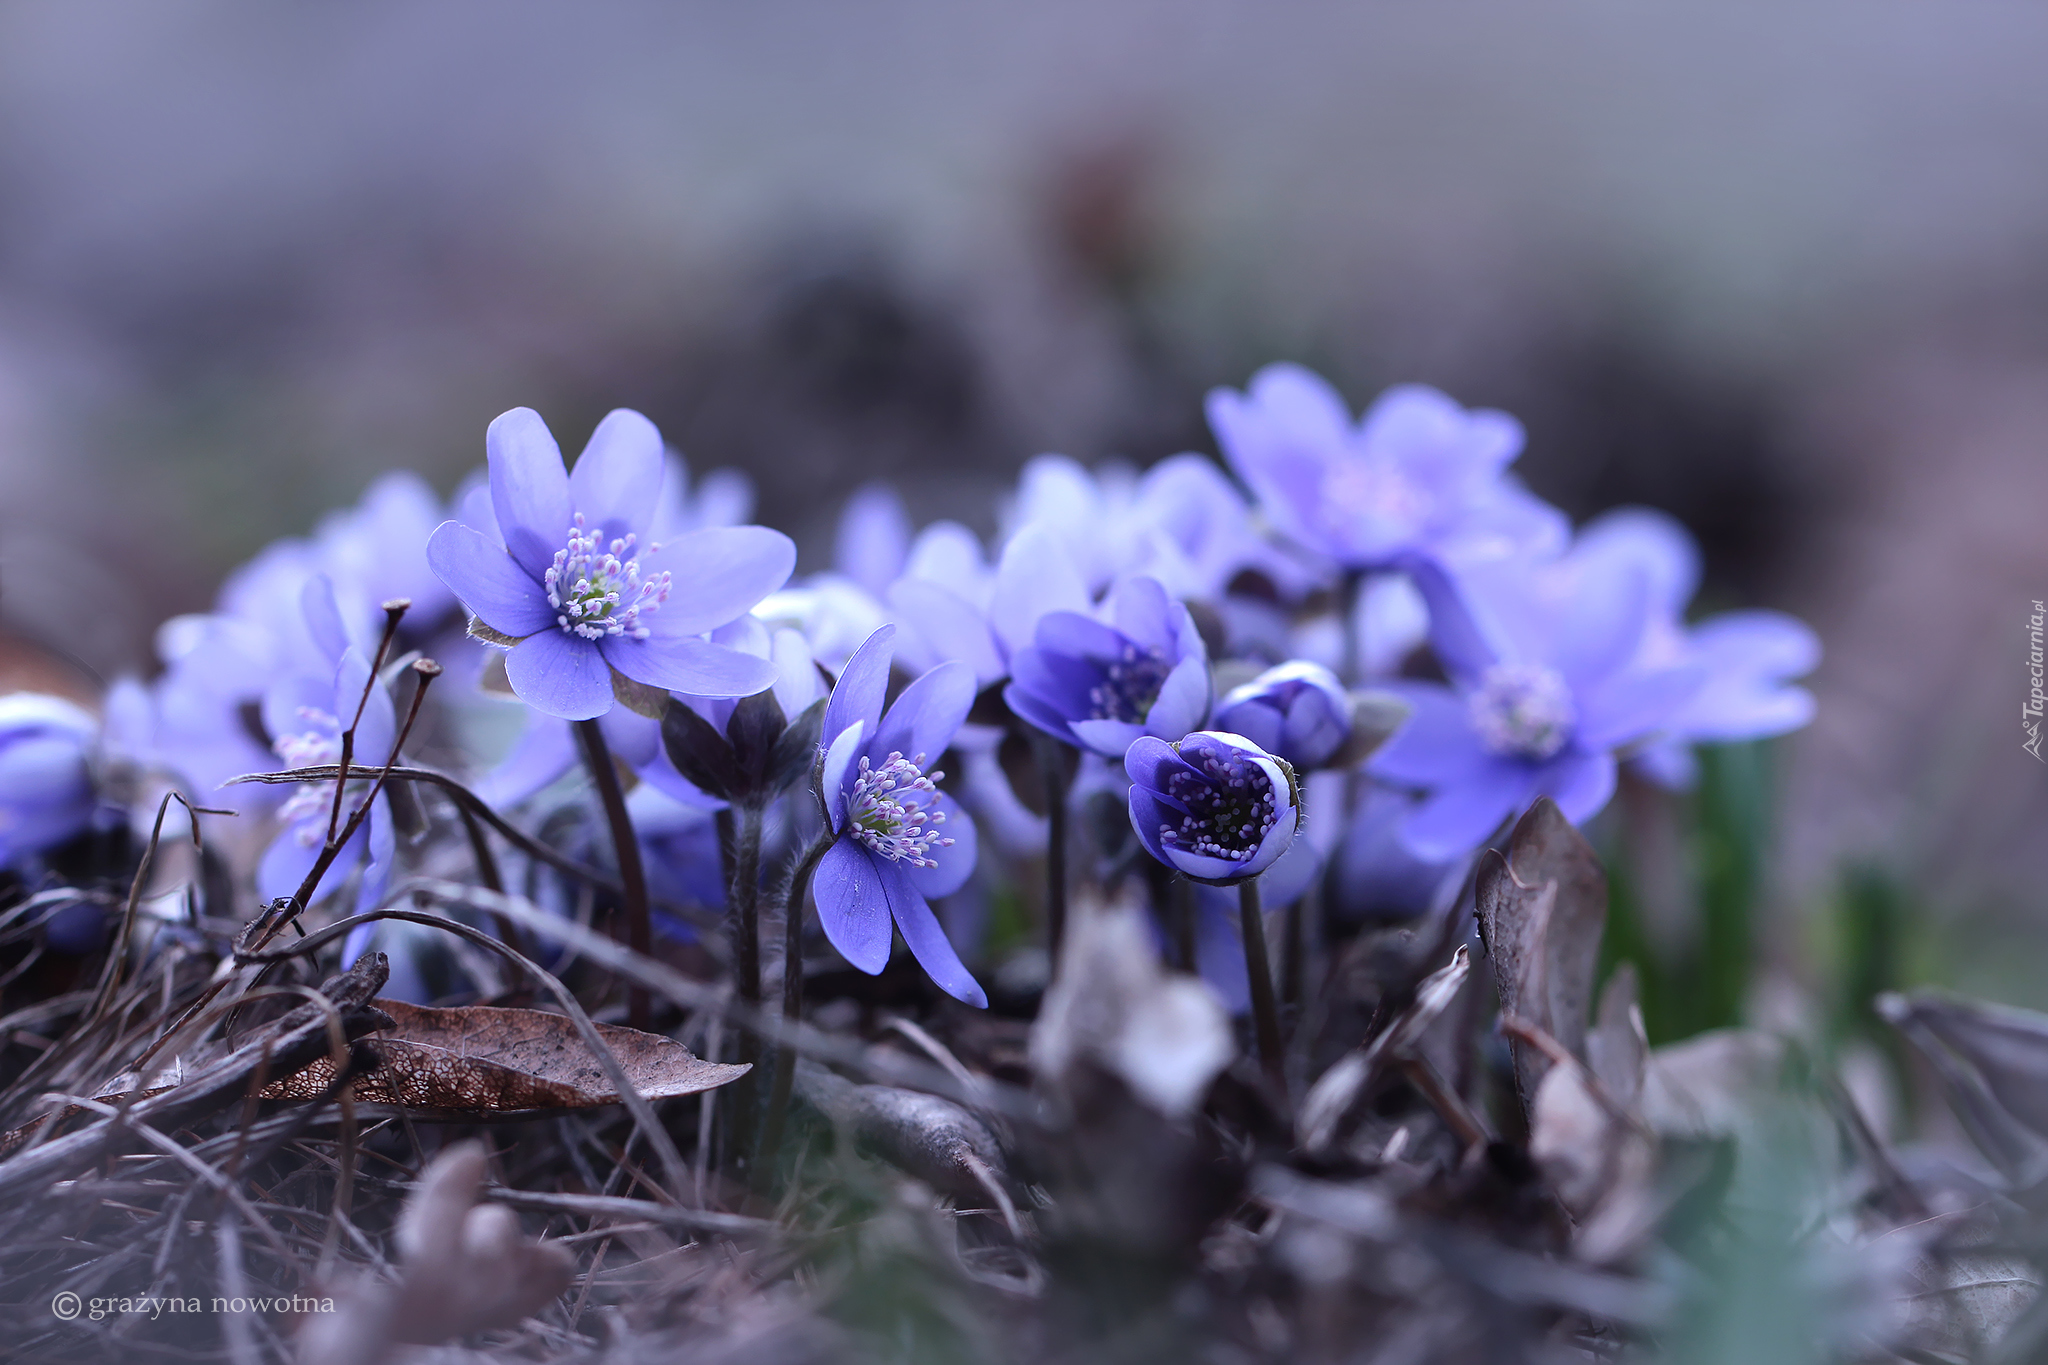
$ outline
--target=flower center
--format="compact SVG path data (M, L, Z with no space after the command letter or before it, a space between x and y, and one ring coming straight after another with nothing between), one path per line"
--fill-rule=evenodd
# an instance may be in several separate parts
M871 850L891 860L927 868L937 867L930 850L952 846L955 839L938 835L937 829L947 819L944 811L934 809L936 790L934 783L944 777L943 771L926 775L922 770L923 753L910 760L894 751L879 768L871 767L869 758L862 756L849 797L849 825L853 837Z
M1350 527L1363 520L1377 526L1405 526L1421 521L1430 508L1429 498L1418 484L1390 461L1366 458L1345 459L1326 476L1323 489L1323 512L1333 526Z
M339 762L341 749L338 718L318 708L300 707L297 714L305 730L276 737L272 748L288 768L303 768ZM325 820L333 799L332 791L323 784L301 783L279 810L280 819L293 828L296 839L309 848L322 842L325 836Z
M1248 861L1258 850L1277 819L1272 779L1260 765L1241 754L1218 755L1210 752L1192 760L1202 771L1201 775L1183 770L1174 771L1167 779L1166 794L1184 805L1189 813L1176 825L1161 825L1161 840L1190 853L1237 862Z
M1155 647L1142 649L1135 643L1127 641L1120 656L1103 667L1102 680L1089 690L1090 719L1142 723L1156 701L1172 668L1163 650Z
M638 622L642 614L652 614L669 597L672 576L667 570L642 580L633 533L604 544L601 531L586 528L585 517L578 513L569 531L565 547L558 551L543 578L548 600L557 613L557 625L568 633L589 640L621 635L637 640L648 638L650 630Z
M1568 684L1555 670L1535 664L1497 664L1487 670L1478 689L1467 698L1471 721L1486 747L1495 754L1538 760L1550 758L1566 744L1577 721L1576 711Z

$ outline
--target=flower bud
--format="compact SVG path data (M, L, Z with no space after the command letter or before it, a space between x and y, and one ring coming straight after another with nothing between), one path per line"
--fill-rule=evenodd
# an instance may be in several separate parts
M1217 728L1243 736L1300 771L1325 766L1343 751L1351 735L1353 702L1336 675L1319 664L1298 660L1278 665L1226 694L1216 716Z

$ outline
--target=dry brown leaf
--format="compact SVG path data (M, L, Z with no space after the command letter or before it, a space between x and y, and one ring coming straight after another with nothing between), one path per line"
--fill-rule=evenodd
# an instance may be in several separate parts
M1482 858L1474 886L1477 914L1505 1011L1537 1025L1576 1056L1583 1056L1597 955L1608 907L1605 876L1589 845L1549 798L1542 798L1516 823L1506 857L1489 850ZM1518 1089L1528 1112L1549 1061L1533 1048L1515 1047Z
M439 1009L380 999L374 1004L391 1016L394 1026L368 1036L382 1063L375 1072L358 1078L350 1089L355 1102L402 1107L415 1117L469 1120L514 1117L592 1107L620 1100L570 1018L537 1010L479 1006ZM595 1027L641 1095L651 1101L692 1094L722 1086L748 1071L747 1066L706 1062L672 1039L599 1022ZM263 1089L265 1099L304 1099L320 1095L332 1079L331 1063L325 1059Z

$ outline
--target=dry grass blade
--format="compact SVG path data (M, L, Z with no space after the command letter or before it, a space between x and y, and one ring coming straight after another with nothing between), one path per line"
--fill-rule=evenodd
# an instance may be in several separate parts
M394 1022L372 1037L382 1066L352 1083L356 1102L404 1107L413 1117L467 1121L522 1118L621 1102L600 1063L567 1017L537 1010L475 1006L439 1010L384 999L375 1002ZM593 1023L637 1092L648 1100L675 1098L724 1085L746 1073L745 1066L704 1062L675 1040L624 1027ZM324 1057L303 1070L264 1088L264 1098L303 1099L324 1094L333 1080L333 1061Z
M1412 1003L1381 1032L1330 1067L1304 1097L1299 1124L1302 1149L1317 1154L1328 1151L1340 1139L1344 1123L1371 1082L1386 1065L1405 1060L1427 1029L1453 1002L1470 974L1470 951L1461 945L1446 965L1420 982Z

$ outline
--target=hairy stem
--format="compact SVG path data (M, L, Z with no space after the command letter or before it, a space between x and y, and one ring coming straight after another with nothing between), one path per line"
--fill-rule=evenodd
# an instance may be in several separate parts
M621 885L626 946L640 956L650 956L651 946L647 890L638 843L627 812L623 790L599 722L593 719L574 722L587 764L597 788L612 836ZM636 985L629 987L628 1014L630 1026L644 1031L651 1027L651 1002L645 989Z
M1057 977L1067 924L1067 847L1069 840L1069 799L1071 778L1064 746L1046 736L1034 736L1043 783L1048 819L1046 914L1050 973Z
M795 867L784 897L785 949L783 983L783 1016L793 1025L801 1016L803 979L801 941L810 886L818 864L833 842L829 829L810 844ZM777 1047L775 1077L754 1171L755 1188L765 1190L775 1155L779 1147L793 1084L796 1053L787 1036Z
M748 1007L758 1007L761 999L759 900L759 863L764 813L759 803L750 800L732 807L728 901L732 909L733 965L739 1000ZM740 1035L737 1061L753 1068L734 1088L732 1154L737 1161L752 1153L753 1123L758 1111L760 1040L750 1031Z
M1241 923L1257 1045L1262 1065L1276 1084L1282 1084L1282 1057L1279 1026L1257 879L1252 877L1239 884Z

